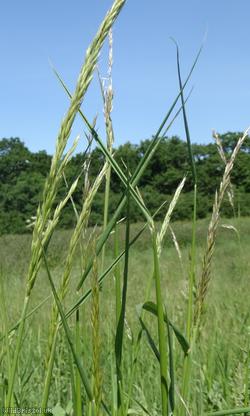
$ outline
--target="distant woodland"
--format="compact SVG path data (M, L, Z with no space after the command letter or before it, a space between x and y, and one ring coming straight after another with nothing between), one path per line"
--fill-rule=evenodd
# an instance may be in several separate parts
M31 152L19 138L3 138L0 142L0 234L31 232L27 225L30 219L36 215L36 211L42 196L43 186L50 167L52 156L43 151ZM187 181L174 213L174 220L189 220L192 216L192 205L193 201L192 192L193 187L188 158L186 142L177 137L164 137L145 171L138 187L146 204L152 214L165 200L170 201L173 194L183 176L187 174ZM198 180L198 218L205 218L211 211L216 189L218 189L225 165L219 155L215 142L208 144L193 144L192 149L196 164ZM234 201L233 208L226 196L223 206L222 215L227 216L243 216L250 215L250 136L245 142L237 158L231 178L232 185L234 192ZM127 142L114 150L116 160L125 172L128 165L128 171L132 173L145 153L151 139L142 141L137 145ZM65 180L69 186L82 170L86 159L86 154L80 153L74 155L68 165L66 172L66 178L62 178L57 202L61 200L66 193L67 187ZM102 225L105 185L104 181L95 199L90 218L90 225L97 224ZM112 171L111 182L109 213L114 211L124 191L124 187L117 176ZM90 153L89 178L90 182L96 177L104 162L104 157L98 148L94 148ZM229 157L241 133L229 132L220 136L226 158ZM65 208L60 224L61 228L70 228L74 226L76 219L71 201ZM74 195L75 206L79 209L83 200L84 174L81 179ZM144 219L137 207L133 206L131 217L134 222ZM157 219L162 218L166 209L158 213Z

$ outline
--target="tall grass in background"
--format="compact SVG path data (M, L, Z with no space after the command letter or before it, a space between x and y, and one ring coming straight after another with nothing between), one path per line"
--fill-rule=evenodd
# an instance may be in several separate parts
M219 224L220 210L226 192L231 192L230 177L237 155L249 131L240 138L230 158L226 159L217 137L218 148L225 167L219 190L215 194L215 199L201 266L197 256L197 223L196 216L197 194L197 175L192 150L184 94L188 82L200 55L199 51L184 83L181 76L179 53L177 44L177 72L179 84L179 91L135 171L130 173L129 161L117 162L112 149L115 136L111 117L113 96L112 77L113 54L111 29L126 0L116 0L105 18L88 50L73 95L69 90L56 70L56 75L70 100L69 108L59 130L55 151L34 226L24 300L20 319L13 328L8 327L9 313L5 301L5 282L1 274L1 337L0 362L3 381L0 395L1 405L6 408L22 406L29 401L29 397L18 398L17 390L25 388L31 378L19 375L24 374L23 351L27 342L26 321L41 311L48 298L31 309L31 304L39 273L44 272L53 302L49 316L46 344L42 356L42 368L39 373L40 393L35 399L37 405L44 409L54 401L65 407L54 407L51 414L94 415L108 414L122 416L130 414L141 415L161 414L165 416L246 414L250 412L249 401L249 358L245 362L243 405L233 409L213 409L209 412L209 399L202 398L204 381L212 385L212 375L208 373L212 365L212 351L207 356L211 366L204 375L200 370L200 377L197 381L197 363L209 349L202 344L206 301L212 276L211 267ZM190 163L190 171L193 181L194 191L191 245L187 270L183 265L178 239L170 225L171 217L186 181L186 177L181 181L168 207L163 204L154 214L147 208L139 189L139 182L159 143L180 113L183 117ZM106 145L95 129L95 121L90 123L80 108L97 66L99 53L108 34L109 38L109 64L107 85L99 77L103 100L106 131ZM162 259L165 237L170 232L182 266L183 278L187 278L188 288L185 294L185 311L176 325L173 314L175 299L164 278ZM142 296L138 294L140 302L132 306L133 320L136 324L131 328L128 319L129 291L137 286L131 278L131 262L136 244L147 230L149 232L152 270L151 276L146 269L139 277ZM72 210L76 219L67 247L63 265L55 275L50 265L49 256L51 243L63 209L67 203L72 203ZM76 139L69 151L65 151L77 112L79 113L88 131L88 145L86 150L84 169L71 185L67 183L66 168L78 143ZM89 235L88 224L94 199L103 180L105 180L104 217L102 230L94 229ZM88 172L90 161L88 157L89 146L93 140L103 153L105 161L93 183L89 183ZM109 217L109 194L112 169L123 184L123 194L114 214ZM133 237L131 231L131 213L134 203L143 214L145 222ZM82 207L78 210L74 203L74 194L81 175L85 175ZM145 374L140 388L137 381L141 370L142 352L144 361L149 360L154 376L149 387L150 369L144 366ZM61 180L65 180L65 196L59 203L55 203ZM106 317L102 305L106 302L115 304L113 316ZM163 223L158 225L154 219L160 209L166 211ZM156 403L153 409L149 407L148 396L153 397L150 388L155 394ZM67 404L64 403L65 385L70 398ZM227 381L224 376L224 392L228 395ZM121 214L125 208L126 216L121 226ZM126 229L124 239L120 239L122 226ZM54 371L55 365L61 372L57 377ZM111 257L107 245L113 245ZM36 349L36 340L32 339L32 347ZM108 286L113 277L115 286ZM77 264L77 282L74 272ZM58 397L52 397L56 389ZM106 359L104 364L103 359L104 351Z

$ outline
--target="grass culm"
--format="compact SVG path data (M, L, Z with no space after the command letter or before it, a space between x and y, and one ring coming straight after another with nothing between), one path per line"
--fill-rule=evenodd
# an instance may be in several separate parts
M236 217L233 205L233 191L231 175L237 156L248 134L248 129L238 141L230 157L226 158L218 136L214 135L224 168L219 188L216 192L210 220L197 220L197 172L192 150L186 107L186 88L200 55L199 51L186 78L182 80L179 53L177 44L177 93L173 101L136 169L130 172L129 160L117 160L113 147L115 136L112 120L113 92L112 80L113 50L112 26L125 5L126 0L115 0L88 49L73 94L69 90L58 71L54 71L69 101L69 106L58 132L56 148L35 219L32 236L23 241L23 245L30 246L30 254L25 260L26 279L12 289L12 300L5 298L15 277L11 268L0 269L1 318L0 329L0 372L1 376L0 405L3 409L33 407L50 410L51 415L110 415L114 416L141 415L184 416L250 414L250 338L249 301L246 289L249 243L246 237L250 222ZM140 192L140 180L162 139L178 116L183 116L189 159L189 168L169 203L165 203L152 214ZM106 141L102 140L93 123L89 121L80 108L97 67L99 54L106 39L109 44L109 59L107 84L99 77L103 101ZM66 152L73 124L78 114L82 120L88 139L83 159L83 168L72 183L67 183L67 167L78 144L78 138ZM187 225L172 221L172 216L181 193L186 185L187 177L191 178L193 189L193 215ZM103 226L91 228L89 223L96 194L104 184ZM88 172L91 161L89 149L92 142L103 154L103 163L94 181L89 180ZM112 171L123 185L123 194L113 214L109 211ZM71 203L76 225L73 230L64 232L59 228L62 211ZM228 193L234 215L231 222L221 223L221 206ZM141 212L144 222L132 225L131 212L134 206ZM81 208L74 205L75 191L79 192L79 183L83 183ZM65 194L58 203L59 184L65 182ZM166 213L162 223L156 222L155 217L160 210ZM0 244L12 244L8 238L3 242L0 237ZM221 293L225 294L229 300L222 299Z

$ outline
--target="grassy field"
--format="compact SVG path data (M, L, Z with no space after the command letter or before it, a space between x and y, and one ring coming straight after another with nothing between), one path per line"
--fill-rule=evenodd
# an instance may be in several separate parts
M206 303L206 308L197 342L190 386L191 400L190 414L201 414L205 411L246 406L249 402L250 389L249 358L250 335L249 298L249 274L250 218L221 221L212 269L212 276ZM20 406L40 406L44 383L44 371L47 346L50 314L52 302L51 291L44 266L40 272L32 294L31 309L51 295L44 305L28 319L21 355L15 392ZM188 277L187 273L190 251L192 223L174 223L172 227L180 247L181 259L176 250L170 232L166 237L162 255L162 292L164 301L168 306L169 319L184 333L188 294ZM137 334L140 329L137 307L145 301L146 286L153 273L150 233L146 230L134 245L129 262L128 286L124 356L123 368L124 378L129 379ZM26 235L17 236L4 236L0 237L1 266L9 328L16 323L21 313L26 284L25 277L27 273L30 256L31 235ZM116 309L115 300L115 279L113 271L107 277L100 293L100 370L104 397L112 397L112 378L114 362L115 322ZM136 372L133 385L133 396L138 400L131 403L131 414L146 414L146 410L152 415L160 414L160 391L158 379L158 364L144 334L140 347ZM58 341L52 379L51 390L48 406L55 407L57 403L64 409L71 407L72 391L70 384L70 363L66 340L61 329ZM57 231L53 237L48 254L48 261L53 278L57 285L62 272L72 231ZM90 374L92 366L92 353L91 298L80 309L81 357ZM208 221L204 220L197 223L197 276L200 272L202 256L205 249L206 236ZM71 287L65 302L65 310L73 304L77 296L75 288L80 276L81 264L78 252L72 271ZM181 390L183 363L183 354L175 340L174 345L176 376L177 406L179 401L178 394ZM149 316L145 319L154 339L157 335L156 322L154 317ZM107 247L106 263L109 264L114 256L112 236ZM131 237L137 233L143 224L136 224L131 227ZM2 344L1 349L1 373L4 374L4 349ZM120 225L120 246L124 244L124 225ZM151 290L149 300L155 301L154 290ZM234 226L239 234L223 225ZM15 350L15 342L10 342L10 349ZM73 318L70 324L73 329L75 324Z
M0 237L1 262L0 267L0 374L1 378L0 409L3 413L15 413L30 414L33 407L38 411L54 415L94 416L107 415L217 416L250 413L249 328L249 240L250 219L220 220L221 207L226 194L233 208L233 190L230 177L238 153L248 134L248 130L239 138L231 155L225 156L220 138L215 135L217 147L225 168L213 203L211 218L199 222L196 213L198 188L195 161L193 157L186 113L184 91L199 57L199 51L185 81L181 80L178 48L176 44L179 91L134 172L130 172L125 162L118 164L114 157L112 147L114 140L112 120L112 26L127 0L115 0L88 49L78 79L74 93L71 94L56 71L56 75L69 99L69 106L58 132L55 151L34 222L32 235ZM156 223L153 214L143 201L138 186L145 170L161 141L179 113L183 115L190 165L188 174L193 180L193 217L191 223L173 223L171 229L171 217L185 184L186 176L179 184L170 203L163 206L164 219L161 224ZM103 142L95 128L81 111L81 106L97 65L99 54L107 36L109 40L108 86L101 81L107 141ZM104 163L95 179L89 182L89 145L86 150L83 168L73 183L67 183L66 167L78 144L77 138L69 149L71 129L78 113L81 117L88 132L88 144L93 140L103 153ZM90 230L88 224L94 198L103 180L105 184L105 197L103 203L103 227ZM122 184L124 193L113 215L109 214L110 169L115 172ZM67 204L71 204L76 226L71 232L58 230L61 214ZM82 205L77 211L74 201L74 193L83 174L84 178ZM137 205L145 220L144 224L131 225L132 202ZM65 194L58 199L60 186L65 183ZM127 215L121 220L123 209Z

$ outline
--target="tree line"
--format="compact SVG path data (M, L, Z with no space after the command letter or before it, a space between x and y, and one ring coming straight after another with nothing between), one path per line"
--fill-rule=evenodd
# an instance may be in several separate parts
M37 207L42 197L43 185L50 167L52 157L45 151L31 152L19 138L3 138L0 142L0 234L28 232L27 224L32 217L36 215ZM152 159L149 163L139 184L141 194L147 206L152 213L165 201L170 201L173 194L185 174L187 178L185 186L174 213L174 220L188 220L192 218L193 200L192 191L193 187L189 164L186 142L177 137L163 137ZM224 169L224 164L218 153L216 142L207 144L193 144L192 148L197 170L198 186L198 199L197 214L199 218L204 218L211 212L215 192L218 188ZM231 179L234 192L234 201L233 208L229 200L225 199L222 211L222 215L229 216L250 215L250 137L247 137L236 161ZM150 142L149 138L137 144L126 143L118 147L115 151L115 158L123 169L133 173L144 154ZM66 178L62 179L57 203L65 195L66 189L65 179L70 185L82 169L87 156L83 153L76 153L68 164ZM113 171L111 177L111 182L109 212L114 212L124 191L123 185ZM102 224L103 214L105 183L103 183L94 201L90 222L92 224ZM90 154L89 178L90 182L97 176L104 162L104 156L98 148L94 148ZM230 155L238 139L243 133L228 132L219 136L226 158ZM72 228L75 222L75 216L71 201L65 208L59 225L63 228ZM74 194L74 200L75 206L80 209L83 199L84 174ZM131 209L133 221L141 221L143 217L136 205ZM166 211L158 212L157 219L161 219Z

